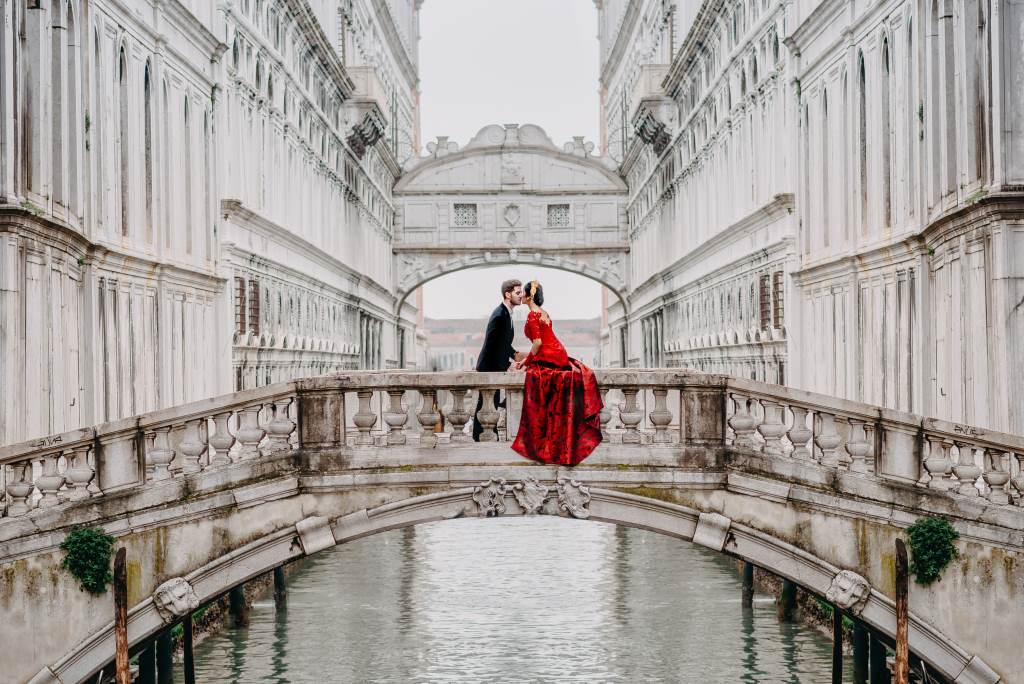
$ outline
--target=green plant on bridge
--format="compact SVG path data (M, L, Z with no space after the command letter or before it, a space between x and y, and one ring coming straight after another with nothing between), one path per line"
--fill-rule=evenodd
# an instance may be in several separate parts
M114 539L98 528L81 528L71 531L59 547L66 553L62 564L79 582L82 589L92 594L99 595L106 591L106 585L112 581L111 562L114 551Z
M937 516L928 516L918 520L907 529L910 542L911 560L909 569L918 584L928 585L940 579L941 573L951 561L958 557L959 553L954 543L959 538L959 534L944 518Z

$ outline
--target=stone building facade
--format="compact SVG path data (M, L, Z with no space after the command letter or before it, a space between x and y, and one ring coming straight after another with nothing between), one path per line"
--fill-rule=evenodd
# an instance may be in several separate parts
M411 302L399 308L391 286L392 188L402 161L418 149L418 0L139 0L14 0L0 4L0 392L11 398L0 410L0 444L293 377L352 367L380 368L404 364L402 338L414 343L415 310Z
M603 142L627 179L632 281L628 315L610 305L606 359L628 356L631 365L682 365L778 382L1012 432L1024 432L1024 306L1024 89L1024 45L1020 40L1024 8L1007 0L796 0L706 0L702 2L596 0L600 18ZM612 347L625 344L629 354L617 354Z

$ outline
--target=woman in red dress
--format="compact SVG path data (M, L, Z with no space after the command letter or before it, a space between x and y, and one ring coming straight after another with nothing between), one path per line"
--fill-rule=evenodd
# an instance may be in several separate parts
M534 343L529 354L514 365L518 369L525 368L524 399L519 431L511 448L525 457L543 463L572 466L584 460L602 441L600 415L603 404L593 371L580 361L570 358L553 331L550 316L541 307L544 301L542 288L537 281L531 281L525 288L523 301L530 309L525 326L525 334Z

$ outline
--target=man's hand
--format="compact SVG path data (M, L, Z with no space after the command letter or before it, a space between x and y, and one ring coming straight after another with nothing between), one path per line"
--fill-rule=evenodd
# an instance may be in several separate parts
M524 361L520 360L515 362L512 365L512 370L516 371L520 371L523 370L524 366Z
M526 358L526 354L523 352L517 351L514 353L513 360L518 363L522 361Z

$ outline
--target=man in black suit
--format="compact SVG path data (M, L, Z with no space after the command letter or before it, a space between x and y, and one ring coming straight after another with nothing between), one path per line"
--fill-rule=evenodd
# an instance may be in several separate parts
M502 301L492 313L487 325L483 343L476 365L476 370L482 372L506 372L513 361L518 361L526 355L513 349L514 332L511 313L513 308L521 303L523 292L521 280L511 279L503 282L501 287ZM473 441L480 441L482 428L474 411L473 430ZM494 397L495 408L505 406L505 401L499 398L499 392L495 392ZM479 411L482 406L482 394L478 399L476 410Z

